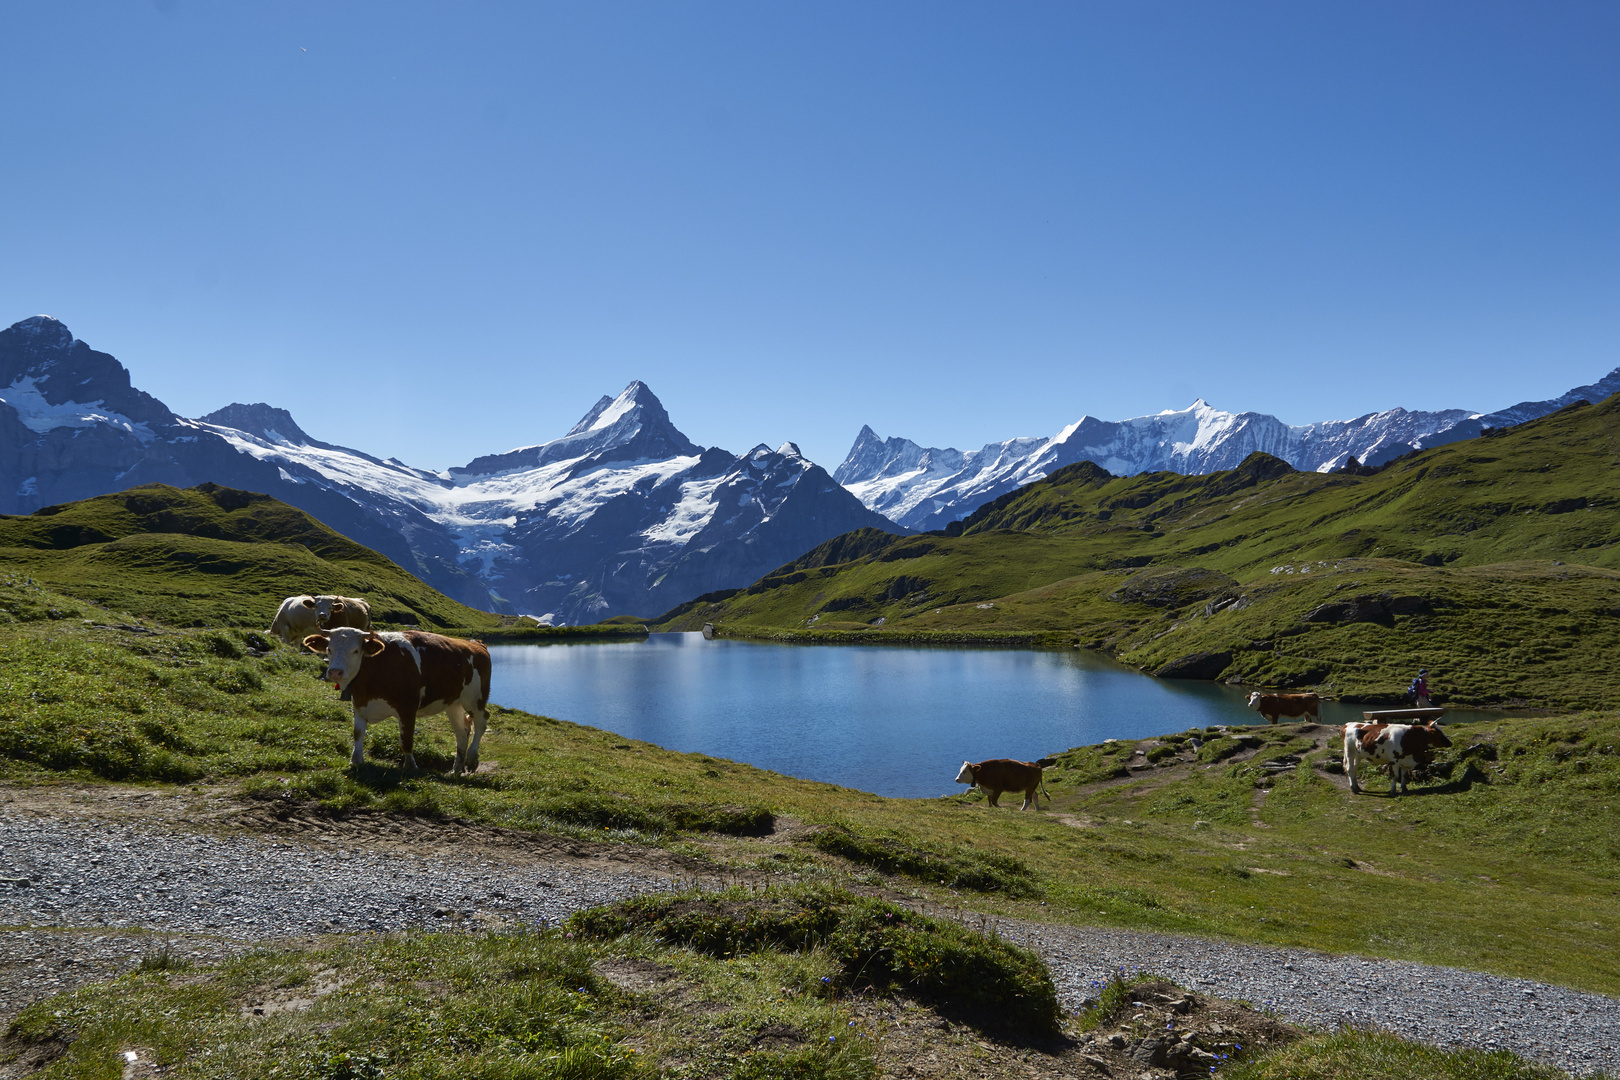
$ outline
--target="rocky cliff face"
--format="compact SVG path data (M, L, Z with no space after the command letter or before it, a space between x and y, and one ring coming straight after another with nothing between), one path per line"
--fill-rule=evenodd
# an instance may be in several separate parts
M385 555L453 598L482 608L548 615L557 623L575 623L623 613L651 616L703 592L745 585L834 535L864 527L892 528L788 444L774 451L761 445L742 455L698 447L679 431L651 390L639 382L597 402L571 430L556 440L486 456L440 474L314 439L284 410L264 404L232 404L194 421L177 417L159 401L131 387L129 374L112 356L92 350L56 320L41 315L0 332L0 513L19 513L155 481L186 487L207 481L272 494Z
M1267 414L1224 412L1199 399L1188 409L1114 422L1085 417L1049 438L1022 438L989 444L977 451L925 448L903 438L882 439L865 426L834 476L868 507L909 528L930 531L967 515L988 501L1072 463L1090 461L1119 476L1164 470L1194 475L1233 468L1256 450L1275 456L1302 470L1327 471L1343 467L1352 455L1363 465L1376 466L1408 452L1477 436L1484 427L1507 426L1542 416L1578 399L1598 400L1620 390L1620 368L1599 382L1547 401L1522 403L1499 413L1481 414L1460 410L1420 412L1397 408L1348 420L1290 426Z

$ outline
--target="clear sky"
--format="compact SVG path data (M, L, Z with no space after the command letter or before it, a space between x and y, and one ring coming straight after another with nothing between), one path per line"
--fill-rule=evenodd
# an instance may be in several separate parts
M790 439L832 469L861 428L964 449L1016 435L1047 435L1087 413L1112 420L1207 400L1303 423L1393 407L1491 409L1595 380L1620 362L1620 3L1541 2L949 2L343 3L88 0L0 6L0 325L44 311L130 367L135 382L187 416L257 399L287 408L312 435L433 469L561 435L600 395L644 379L693 440L734 450Z

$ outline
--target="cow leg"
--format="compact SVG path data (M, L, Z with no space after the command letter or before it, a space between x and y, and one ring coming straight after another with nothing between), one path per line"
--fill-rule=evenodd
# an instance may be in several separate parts
M405 708L400 711L400 728L402 751L401 770L402 774L419 772L413 753L416 722L416 713L414 708Z
M479 761L479 750L482 737L486 730L488 717L487 708L478 708L472 712L472 735L465 763L468 771L476 771Z
M991 788L985 788L988 806L997 807L999 796L1001 793L999 789Z
M364 741L367 727L367 723L356 707L353 718L353 746L351 758L351 767L358 772L363 766Z
M1026 791L1025 799L1019 810L1028 810L1034 802L1037 810L1039 809L1036 799L1036 789L1033 788Z
M457 747L454 763L451 774L455 776L462 776L466 770L466 762L468 755L468 719L466 711L459 703L451 703L446 710L446 714L449 719L455 736Z

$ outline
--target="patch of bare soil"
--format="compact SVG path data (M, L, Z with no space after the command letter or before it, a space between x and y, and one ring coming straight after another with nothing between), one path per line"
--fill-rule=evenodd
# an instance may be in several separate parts
M278 987L250 997L239 1007L243 1018L263 1017L286 1013L302 1012L314 1006L319 999L342 989L347 981L338 977L335 971L328 969L316 973L307 983L293 988Z

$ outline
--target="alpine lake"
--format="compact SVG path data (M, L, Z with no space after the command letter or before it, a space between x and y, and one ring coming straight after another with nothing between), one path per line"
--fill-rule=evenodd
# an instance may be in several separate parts
M1158 680L1091 651L929 646L779 644L729 639L705 640L701 633L665 633L634 642L493 646L492 700L504 706L598 728L677 751L701 753L896 798L933 797L961 790L953 782L962 762L1004 757L1028 760L1108 739L1140 739L1214 725L1249 726L1265 722L1246 704L1249 688L1186 680ZM1324 701L1320 712L1327 725L1359 720L1367 706ZM1453 711L1447 718L1466 719L1495 714Z

